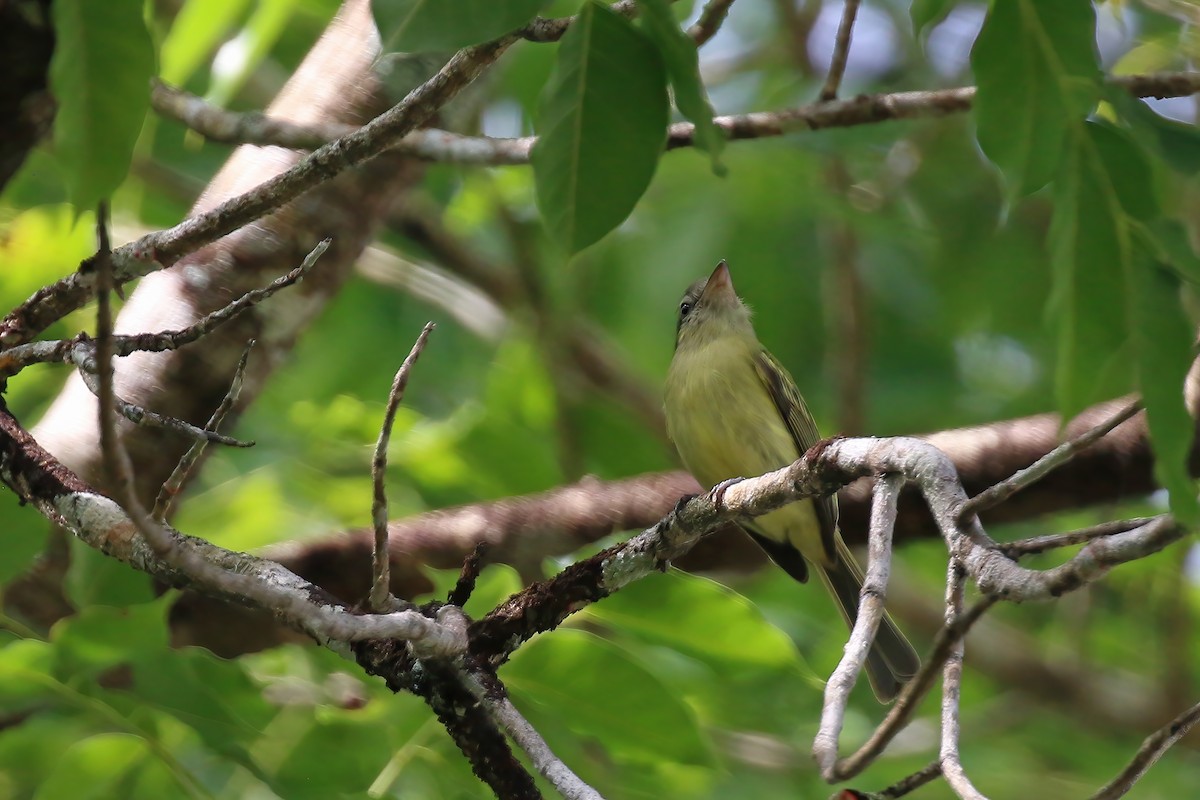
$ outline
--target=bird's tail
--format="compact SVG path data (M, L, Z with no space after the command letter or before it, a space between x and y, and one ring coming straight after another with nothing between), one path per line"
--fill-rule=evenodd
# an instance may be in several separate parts
M869 682L877 698L882 702L889 702L895 698L904 684L914 677L920 666L919 656L889 615L885 613L881 620L873 643L868 653L865 666ZM832 569L814 565L822 580L835 600L845 621L852 628L856 617L863 578L862 572L846 544L837 537L837 563Z

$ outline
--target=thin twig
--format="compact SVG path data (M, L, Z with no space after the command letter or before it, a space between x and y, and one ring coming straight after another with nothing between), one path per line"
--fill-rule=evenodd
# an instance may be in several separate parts
M734 0L708 0L696 22L688 29L687 33L693 40L698 48L705 44L717 33L724 21Z
M1166 751L1184 737L1200 719L1200 702L1185 711L1157 731L1146 738L1129 764L1110 782L1093 795L1089 800L1115 800L1125 795L1161 757Z
M554 786L561 796L567 800L603 800L602 796L592 787L581 779L563 762L556 756L539 733L520 713L511 702L503 685L494 676L471 670L465 670L463 674L465 686L481 703L495 724L505 731L514 743L525 752L534 768Z
M856 797L860 800L893 800L905 796L942 775L940 762L934 760L924 767L879 792L855 792ZM830 798L830 800L842 800L840 793Z
M482 560L490 545L488 541L479 541L472 552L464 561L455 585L448 595L447 603L461 608L467 603L475 589L476 583L483 565Z
M124 418L136 425L167 430L183 435L195 441L206 441L239 448L253 447L256 442L240 440L213 430L207 430L182 420L145 409L113 395L110 399L116 411ZM106 391L99 374L93 374L81 366L79 373L86 387L98 398ZM108 344L110 357L112 348L112 339L108 338ZM90 352L86 360L93 361ZM95 354L102 357L97 347Z
M440 613L435 621L412 609L377 615L353 615L342 607L319 601L320 591L308 584L296 592L297 577L277 566L264 571L277 573L267 579L257 570L227 569L199 554L195 544L147 515L134 491L131 464L116 431L112 363L112 314L109 296L113 283L112 262L106 257L107 237L102 235L97 268L97 345L100 392L99 401L101 455L115 494L116 507L88 508L102 498L74 496L70 504L73 518L70 527L81 528L80 518L86 518L98 526L103 519L123 530L125 536L131 524L159 560L191 579L196 585L222 595L240 597L274 613L331 648L349 642L383 638L405 639L419 659L432 656L451 657L466 651L465 629L454 617ZM237 554L209 547L215 558L236 558ZM139 558L143 570L150 568Z
M963 769L959 754L960 726L960 697L963 659L965 646L961 636L951 645L943 670L942 727L939 760L943 776L953 791L963 800L987 800L973 785ZM962 615L964 583L967 572L953 555L948 563L945 603L945 625L951 625Z
M390 566L388 542L388 504L385 487L388 446L397 411L404 394L413 366L423 350L430 334L436 326L433 322L428 322L422 329L410 351L395 375L389 394L384 418L372 460L373 495L372 516L375 535L372 568L373 579L369 597L370 607L381 614L393 610L394 600L390 593Z
M160 489L151 513L151 519L160 522L165 520L171 512L172 505L206 448L208 442L204 438L194 442L175 467ZM255 340L250 340L242 354L236 367L230 386L218 407L211 416L205 426L206 430L216 431L237 400L242 386L245 371L250 353L255 344Z
M824 101L779 111L766 111L714 117L714 122L731 141L772 137L801 131L872 124L893 120L938 117L970 110L975 96L975 86L929 91L916 91L857 96L849 99ZM152 102L159 113L178 120L215 141L282 146L297 149L314 149L361 130L353 126L330 123L298 124L256 113L240 114L212 107L202 99L163 85L152 90ZM414 131L393 141L390 146L417 159L469 165L525 165L537 137L503 138L473 137L430 128ZM1138 97L1176 97L1200 93L1200 72L1165 72L1136 76L1109 76L1105 82ZM694 146L695 125L682 121L669 126L667 150Z
M1024 488L1036 482L1089 446L1138 413L1142 407L1140 401L1134 401L1104 422L1055 448L1026 469L1020 470L1006 480L996 484L968 500L961 509L959 520L964 523L979 512L1000 504Z
M95 352L96 358L95 392L98 400L99 432L101 455L115 499L128 509L127 502L136 504L131 465L118 437L116 426L116 415L121 402L115 396L113 363L113 317L110 297L114 283L111 251L107 237L107 205L102 203L97 214L97 226L100 233L100 245L96 261L96 291L97 303ZM136 513L132 508L130 514L136 528L157 556L168 560L174 544L160 527L139 524ZM80 373L86 378L88 373L81 368Z
M203 316L195 323L185 328L160 332L123 335L114 334L111 339L114 356L124 357L136 352L160 352L172 350L197 341L244 311L303 279L328 248L333 240L325 239L318 243L299 266L264 287L250 291L223 307ZM0 355L0 369L7 376L30 364L55 362L74 363L87 372L95 372L94 344L81 335L72 339L32 342L11 348Z
M270 178L249 191L225 201L203 213L191 217L168 229L152 233L112 251L114 284L122 283L175 264L180 258L272 212L338 174L386 150L427 119L461 91L518 40L514 34L458 51L437 73L398 103L359 129L316 150L294 166ZM13 346L29 341L55 321L84 304L95 290L92 275L76 272L37 292L0 321L0 345Z
M846 66L852 37L853 27L861 0L844 0L843 11L836 37L828 75L819 95L819 99L823 101L830 101L836 98Z
M1159 517L1145 517L1111 521L1068 532L1031 537L1025 539L998 544L998 549L1007 556L1014 559L1042 553L1052 549L1086 543L1095 539L1127 532L1145 526Z
M550 42L559 41L575 20L575 16L550 18L537 17L516 33L518 36L532 42ZM610 10L628 18L636 16L639 10L637 2L633 0L620 0L609 6Z

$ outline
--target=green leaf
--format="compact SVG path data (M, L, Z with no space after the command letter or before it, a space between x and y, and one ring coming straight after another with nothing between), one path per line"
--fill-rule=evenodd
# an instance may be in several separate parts
M55 659L54 649L49 643L33 640L21 640L6 645L0 649L0 710L6 711L26 708L53 698L55 679L51 677Z
M541 97L539 119L539 138L531 153L540 210L550 231L571 255L598 240L628 217L653 176L665 142L668 111L665 68L654 45L626 19L590 0L560 43L556 67Z
M1188 413L1184 398L1185 379L1195 356L1193 345L1194 331L1181 304L1179 279L1171 272L1156 264L1142 252L1130 295L1130 317L1139 382L1151 440L1155 455L1155 477L1168 492L1172 512L1183 524L1194 525L1200 522L1200 505L1197 501L1196 487L1188 472L1188 462L1195 431L1195 422Z
M1057 319L1059 343L1056 389L1060 413L1068 419L1089 404L1129 389L1129 324L1126 306L1134 269L1134 227L1157 212L1151 171L1141 151L1123 134L1109 125L1089 123L1071 138L1055 188L1055 211L1051 231L1053 282L1051 312Z
M1108 94L1109 99L1118 110L1122 119L1128 123L1131 131L1138 139L1154 149L1171 168L1184 175L1192 176L1200 171L1200 133L1194 125L1189 125L1165 118L1151 110L1145 102L1113 87Z
M691 710L678 695L616 645L586 632L562 628L532 640L518 650L501 675L520 707L550 709L554 716L563 719L575 734L596 739L615 754L642 761L668 759L685 764L708 765L713 757Z
M266 702L259 687L251 680L240 662L224 660L201 648L186 648L168 653L148 653L131 661L134 677L129 692L144 704L164 713L196 731L208 746L245 767L260 778L266 779L248 751L279 711Z
M71 562L68 569L65 583L72 601L79 607L94 605L122 606L146 603L154 599L152 579L147 575L114 558L106 555L74 538L71 545Z
M1005 0L993 4L973 49L971 60L978 87L974 108L979 144L987 156L1002 171L1015 197L1035 191L1050 180L1060 162L1067 129L1082 123L1099 98L1102 83L1095 50L1095 14L1091 0Z
M73 745L62 754L56 769L42 784L34 796L35 800L82 800L118 797L124 794L120 789L128 774L150 756L150 747L144 738L123 733L103 733L88 738Z
M1055 380L1058 409L1065 420L1075 415L1093 400L1106 394L1102 381L1116 353L1121 352L1126 338L1122 317L1124 302L1124 254L1120 237L1119 213L1098 176L1085 165L1080 147L1070 148L1062 173L1055 182L1054 215L1050 233L1052 253L1052 289L1049 310L1058 330L1058 356Z
M914 32L918 38L923 38L926 34L928 29L935 26L945 19L958 2L958 0L913 0L910 9L910 16Z
M326 708L316 709L305 707L285 710L264 734L282 756L279 766L274 775L273 787L282 797L295 798L341 797L354 792L366 793L394 750L391 739L396 726L417 730L421 724L432 717L418 702L409 706L412 713L405 719L391 722L377 714ZM340 755L335 760L327 756L334 751Z
M1156 247L1155 251L1157 260L1172 270L1182 279L1196 285L1200 285L1200 260L1190 242L1187 231L1183 225L1176 220L1162 219L1153 222L1149 227L1150 243Z
M184 3L175 17L161 47L160 77L167 83L182 86L211 55L247 7L249 0L189 0Z
M547 5L548 0L372 0L372 10L383 40L385 52L414 52L458 49L493 39L513 31L525 25Z
M137 657L159 657L169 646L165 618L175 596L164 596L153 602L124 608L100 606L87 607L75 615L56 623L51 632L51 639L56 648L58 659L58 674L66 676L97 673Z
M116 190L129 170L133 149L149 107L149 81L155 72L154 48L142 17L142 3L130 0L102 3L91 0L54 0L52 11L57 40L50 68L51 89L59 105L54 125L54 146L68 185L68 194L77 211L93 209Z
M656 43L663 58L674 92L675 102L681 113L695 125L695 145L710 154L714 173L722 176L726 170L719 160L725 143L724 133L713 122L714 112L701 79L697 47L692 39L680 26L667 0L640 0L642 27Z
M779 669L805 668L797 650L789 637L765 619L757 607L743 596L716 582L673 570L666 575L633 583L602 602L589 606L585 613L608 623L623 632L631 632L657 643L706 659Z

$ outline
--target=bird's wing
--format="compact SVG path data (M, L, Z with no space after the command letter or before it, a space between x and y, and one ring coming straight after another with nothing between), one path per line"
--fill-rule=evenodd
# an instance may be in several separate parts
M820 440L820 434L803 398L787 370L767 350L760 350L755 359L755 367L794 441L797 451L801 455ZM831 560L836 556L835 538L838 515L836 496L832 495L813 499L813 504L821 529L821 536L826 552Z

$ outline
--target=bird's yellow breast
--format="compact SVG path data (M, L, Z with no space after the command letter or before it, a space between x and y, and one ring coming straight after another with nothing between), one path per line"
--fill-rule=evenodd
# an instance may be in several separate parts
M665 399L668 432L689 472L703 485L711 486L730 478L756 476L790 464L801 454L755 367L757 342L744 342L734 337L724 337L706 342L702 347L678 350L670 366ZM826 565L833 556L825 549L812 501L802 501L754 519L753 527L772 540L793 544L807 558Z
M731 477L755 476L791 463L799 456L793 440L754 366L754 352L745 343L732 338L723 338L706 344L700 352L680 351L672 362L665 405L669 433L687 467L700 482L709 485Z

